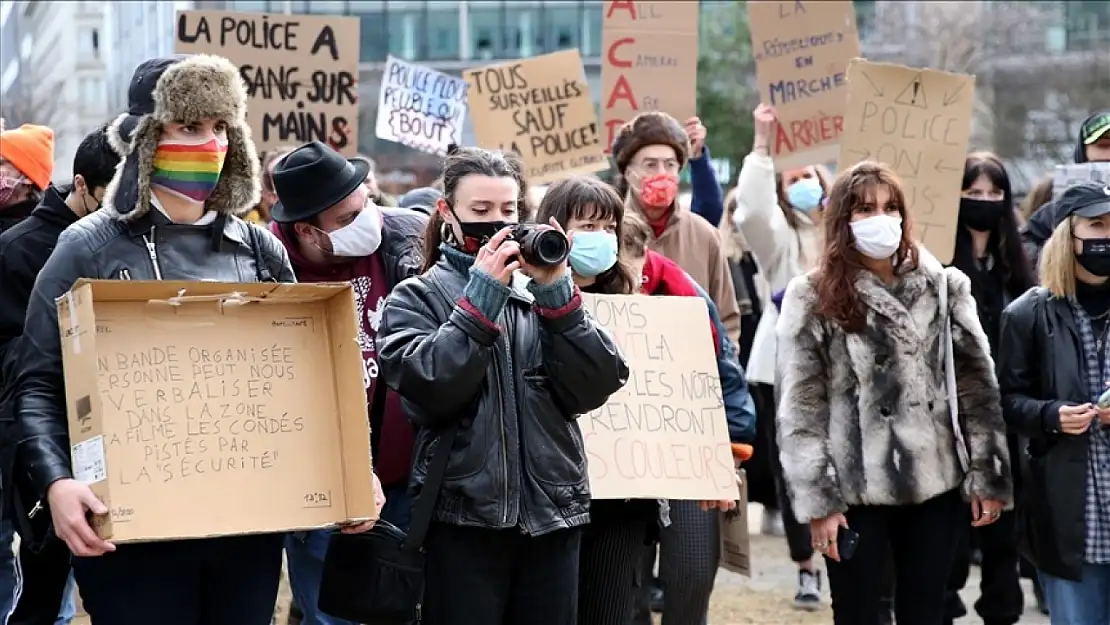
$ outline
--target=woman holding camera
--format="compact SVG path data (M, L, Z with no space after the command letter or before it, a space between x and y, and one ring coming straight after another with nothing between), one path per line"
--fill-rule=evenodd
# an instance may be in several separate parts
M569 625L576 621L581 527L588 523L590 498L582 436L575 418L601 405L627 381L628 368L611 337L586 314L565 262L568 241L548 235L545 243L513 228L529 216L521 161L513 156L481 149L451 148L444 164L443 192L425 235L425 272L398 285L385 305L377 342L384 380L404 398L411 419L421 428L414 449L413 488L420 493L432 459L444 451L449 455L425 542L426 559L423 622L427 625ZM537 259L553 241L564 257ZM533 226L532 230L563 231L549 226ZM453 441L449 448L439 449L443 440Z
M994 523L1012 500L1009 456L988 340L980 324L968 277L955 268L946 269L914 241L903 192L893 172L883 165L864 161L840 174L831 188L823 222L825 246L818 269L790 280L778 317L778 438L788 493L799 521L809 523L814 548L826 557L836 625L873 625L878 622L884 560L889 548L894 560L896 621L901 625L940 625L944 619L946 584L967 518L965 498L970 501L973 527ZM950 411L952 400L958 403L958 419Z

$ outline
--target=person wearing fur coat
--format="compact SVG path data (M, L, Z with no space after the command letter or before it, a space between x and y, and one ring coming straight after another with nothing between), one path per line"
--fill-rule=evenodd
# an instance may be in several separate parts
M129 108L107 127L108 141L122 159L103 196L103 207L66 228L36 281L29 302L16 379L15 415L21 432L17 453L25 460L30 485L52 523L53 533L68 546L86 611L95 625L267 625L271 622L282 566L282 533L116 545L99 537L89 523L93 517L110 511L85 482L74 478L68 437L66 392L56 302L80 279L251 282L258 281L295 282L286 250L268 231L240 220L260 199L258 160L246 118L247 92L236 66L222 57L198 55L150 59L137 67L128 90Z
M832 186L824 222L825 251L818 268L789 282L777 322L780 405L777 414L778 437L788 493L800 523L809 522L814 548L825 555L836 625L876 624L887 548L893 554L896 578L896 617L899 625L940 625L943 619L946 584L970 501L972 525L992 524L1013 503L1010 464L996 378L986 335L980 326L968 278L957 269L947 269L914 242L904 196L896 176L886 166L864 161L841 174ZM951 350L959 418L954 426L946 380L946 353ZM839 551L857 537L853 553Z

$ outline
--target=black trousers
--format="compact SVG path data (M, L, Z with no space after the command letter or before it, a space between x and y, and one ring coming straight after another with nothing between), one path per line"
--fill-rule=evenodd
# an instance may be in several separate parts
M813 558L814 552L808 523L804 524L798 522L788 495L777 440L777 429L775 420L776 406L774 387L762 384L752 385L754 396L759 398L757 406L764 405L764 412L759 414L759 420L766 422L761 440L768 456L765 460L768 464L774 492L774 500L781 515L791 560L796 563L808 562Z
M893 506L852 506L845 514L850 528L860 535L854 559L838 562L826 558L835 625L878 625L879 607L884 585L884 562L889 551L894 563L896 619L899 625L941 625L945 617L944 609L946 589L961 534L967 527L967 506L956 489L917 505Z
M1016 516L1011 510L1002 514L998 520L987 526L976 528L970 527L970 514L966 515L967 530L962 537L949 580L948 595L949 616L954 617L952 608L960 606L958 592L965 587L971 566L970 559L972 549L977 546L982 554L981 571L980 597L975 604L975 609L986 625L1013 625L1019 621L1024 608L1024 597L1020 584L1018 543Z
M635 519L589 524L582 531L578 591L578 625L629 625L632 621L636 595L642 584L640 566L647 536L647 526L644 521Z
M659 551L659 578L665 594L662 625L705 625L719 559L719 511L702 511L697 501L670 500L670 526L661 529ZM650 625L649 593L646 587L637 595L636 625ZM654 561L653 557L643 562L649 575Z
M577 620L580 551L582 535L581 528L564 529L536 537L527 536L516 530L493 530L433 523L425 540L426 559L423 625L575 625Z
M8 625L53 625L57 619L71 568L71 557L68 548L62 540L51 537L37 553L30 550L26 541L21 542L19 550L19 562L22 578L22 587L19 599L11 616L8 621Z
M73 567L85 608L94 625L270 625L281 575L283 534L261 535L118 545L115 552L92 558L73 558Z

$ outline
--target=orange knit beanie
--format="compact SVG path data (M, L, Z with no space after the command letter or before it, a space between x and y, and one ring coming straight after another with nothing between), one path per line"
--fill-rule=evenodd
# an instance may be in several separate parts
M45 190L50 183L53 172L54 133L49 127L25 124L17 128L0 132L0 158L7 161L25 176L40 190Z

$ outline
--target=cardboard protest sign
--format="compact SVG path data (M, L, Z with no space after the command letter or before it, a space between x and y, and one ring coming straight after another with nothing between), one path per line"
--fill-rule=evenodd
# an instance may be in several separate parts
M838 168L845 169L863 160L883 162L899 173L908 209L913 216L916 236L941 263L950 263L953 254L963 171L969 143L976 80L973 76L856 60L849 65L849 92Z
M92 521L99 535L119 543L309 529L361 518L376 518L362 355L356 339L360 331L352 288L349 284L241 284L206 282L80 281L57 303L74 478L88 485L109 510Z
M666 112L682 122L696 114L699 10L699 2L607 0L603 5L602 48L602 123L605 130L604 152L609 153L614 136L623 124L641 112L656 111Z
M796 168L833 160L838 156L847 99L847 68L850 60L861 55L853 2L845 0L824 0L820 1L748 1L750 27L762 102L775 107L779 123L775 138L769 147L777 170Z
M1084 182L1100 182L1106 185L1110 185L1110 162L1091 162L1087 163L1058 165L1054 169L1053 188L1053 197L1058 197L1067 187Z
M721 542L719 566L732 572L751 577L748 497L746 473L742 468L739 472L741 483L739 487L739 498L737 508L732 511L720 513L720 532Z
M449 144L461 144L466 111L467 81L389 56L384 70L380 91L376 132L378 138L402 144L429 153L444 155Z
M695 297L657 297L583 294L584 302L594 319L613 335L629 365L630 377L624 388L611 396L605 405L579 418L587 454L592 497L596 499L655 498L698 500L734 499L736 495L735 469L729 441L716 360L705 301Z
M548 183L571 175L606 170L609 163L602 153L595 113L578 50L574 49L465 71L465 78L469 85L468 102L477 142L481 147L515 152L521 156L526 166L526 177L533 183Z
M356 155L358 143L358 107L359 17L242 13L215 11L178 11L174 52L182 54L210 54L223 56L239 66L250 96L248 115L254 141L260 151L319 140L348 155Z

